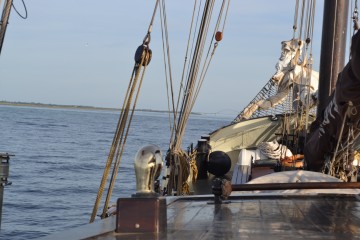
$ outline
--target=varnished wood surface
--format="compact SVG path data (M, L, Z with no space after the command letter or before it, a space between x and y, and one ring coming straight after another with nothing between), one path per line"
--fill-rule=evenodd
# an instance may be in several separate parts
M295 238L312 239L352 239L360 237L360 201L356 198L350 198L332 197L326 198L322 197L306 198L298 198L263 198L233 199L230 204L216 205L208 204L204 201L178 201L168 206L168 238L184 239L188 238L199 239L291 239ZM169 237L169 230L173 230L173 234Z
M118 234L113 231L101 233L97 236L91 237L86 236L85 239L184 239L192 240L199 239L355 239L360 238L360 196L315 195L311 196L247 196L231 197L231 203L219 205L209 204L212 198L181 198L169 202L167 208L167 231L159 234ZM85 227L76 231L86 231ZM67 237L66 239L80 239Z

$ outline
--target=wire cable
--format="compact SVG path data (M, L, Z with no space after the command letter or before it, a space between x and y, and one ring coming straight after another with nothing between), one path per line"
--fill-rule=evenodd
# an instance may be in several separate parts
M22 0L22 1L24 8L25 12L25 16L21 15L19 12L16 8L14 4L12 2L12 6L16 13L23 19L27 19L28 15L27 8L25 3L24 0Z

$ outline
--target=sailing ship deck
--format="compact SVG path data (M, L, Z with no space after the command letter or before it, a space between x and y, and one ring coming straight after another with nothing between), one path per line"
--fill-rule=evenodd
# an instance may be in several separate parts
M167 199L167 230L158 234L120 234L115 232L116 218L112 217L105 220L46 237L46 239L152 239L260 239L332 239L352 239L360 237L360 195L315 194L311 195L249 194L233 196L228 204L209 204L214 200L209 196L184 197Z

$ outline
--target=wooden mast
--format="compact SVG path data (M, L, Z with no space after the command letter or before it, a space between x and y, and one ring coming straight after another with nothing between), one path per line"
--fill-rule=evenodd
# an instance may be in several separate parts
M348 16L349 0L325 0L324 5L323 21L322 36L319 75L319 92L317 112L317 116L320 116L327 104L328 98L335 88L338 74L343 68L345 63L345 54L346 40Z

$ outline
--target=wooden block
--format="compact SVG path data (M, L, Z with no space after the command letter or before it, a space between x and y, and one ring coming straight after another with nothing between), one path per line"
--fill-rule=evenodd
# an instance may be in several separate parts
M145 233L148 232L159 233L166 230L167 226L167 219L166 200L162 198L138 198L134 197L132 198L119 198L117 202L117 211L116 232L127 233L137 233L141 232Z

